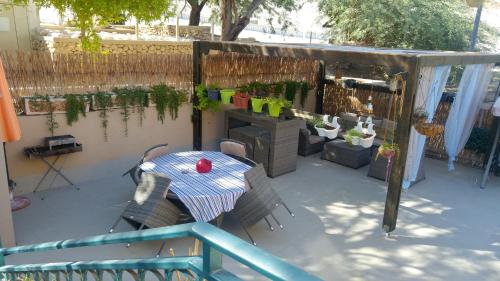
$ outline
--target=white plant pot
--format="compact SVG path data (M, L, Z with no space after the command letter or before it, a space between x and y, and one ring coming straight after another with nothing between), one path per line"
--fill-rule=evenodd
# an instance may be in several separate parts
M366 138L361 138L359 142L360 145L365 148L370 148L373 144L375 136L375 135L370 136L372 137Z
M316 131L318 132L318 136L325 137L326 135L325 131L327 131L323 128L319 128L315 126Z
M339 128L336 128L331 130L323 129L324 131L325 136L330 139L334 139L337 138L339 130Z
M359 145L360 143L360 138L356 136L352 136L354 137L351 137L351 144L354 145Z

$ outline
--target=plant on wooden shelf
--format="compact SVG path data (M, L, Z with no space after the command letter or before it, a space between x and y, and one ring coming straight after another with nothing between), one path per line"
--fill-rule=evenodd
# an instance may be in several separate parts
M218 100L210 100L207 95L207 90L206 86L200 84L196 86L196 96L198 100L197 105L196 103L193 107L198 110L203 111L210 110L214 112L215 112L219 111L220 107L220 101Z
M238 89L236 93L233 97L233 103L236 108L245 109L245 110L248 109L248 103L250 99L250 97L248 93L248 88L245 86L243 86Z
M109 111L112 106L112 99L111 94L104 92L98 92L94 94L94 101L99 111L99 116L101 119L101 127L103 128L104 132L104 138L107 143L108 140L108 133L107 135L108 121L109 116L108 113Z
M274 117L279 117L282 110L282 108L290 108L291 106L291 102L285 99L280 97L279 98L271 97L267 97L264 102L268 105L268 112L269 116Z
M85 118L86 116L88 101L88 97L85 95L68 94L64 96L66 101L65 105L65 109L67 121L67 124L71 126L74 122L78 121L79 117L81 113Z
M216 84L211 84L206 88L207 94L208 99L214 101L215 101L219 100L220 94L220 87Z
M235 94L235 90L233 89L221 89L220 92L222 104L226 104L226 105L231 103L231 99Z

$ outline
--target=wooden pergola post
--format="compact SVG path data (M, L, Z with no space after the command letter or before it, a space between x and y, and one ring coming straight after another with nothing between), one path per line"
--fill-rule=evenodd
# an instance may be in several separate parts
M394 138L394 142L398 144L400 152L394 157L394 162L392 168L392 172L390 176L387 193L383 221L383 228L386 233L392 232L396 227L397 218L400 201L404 173L412 124L412 117L414 108L414 104L418 86L420 70L419 60L414 58L409 61L409 70L407 73L406 93L403 100L403 108L408 110L397 121L397 127Z
M197 85L201 84L202 80L202 71L201 66L202 54L200 50L201 41L193 41L192 49L192 53L193 81L193 105L197 105L199 101L197 96L196 89ZM192 120L193 126L193 150L202 150L202 113L200 110L193 108Z

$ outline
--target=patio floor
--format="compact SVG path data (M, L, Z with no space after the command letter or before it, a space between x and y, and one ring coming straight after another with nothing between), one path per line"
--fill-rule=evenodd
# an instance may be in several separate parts
M264 221L251 229L258 246L326 280L498 280L500 273L500 178L491 177L487 189L482 190L476 187L483 171L459 166L455 172L448 173L446 162L426 158L425 167L428 178L402 195L397 229L387 238L381 229L386 190L384 183L378 180L366 177L367 167L355 170L319 159L319 154L305 158L299 157L297 171L274 179L275 187L283 198L297 214L295 218L290 217L285 210L278 209L277 216L285 226L284 230L268 231ZM135 159L128 159L101 164L109 171L107 178L79 184L80 191L69 188L48 191L28 195L32 200L31 206L14 214L17 241L20 245L100 234L105 233L133 195L133 183L127 178L122 178L121 173ZM130 249L120 245L106 246L97 251L91 248L47 253L40 255L21 255L7 258L7 263L20 263L91 259L139 257L152 257L160 245L158 241L133 245ZM255 280L249 271L228 259L224 259L224 266L247 280ZM184 254L193 244L190 239L174 240L167 246L174 248L177 254ZM247 239L235 223L229 219L224 222L223 229ZM130 226L123 221L116 231L131 230Z

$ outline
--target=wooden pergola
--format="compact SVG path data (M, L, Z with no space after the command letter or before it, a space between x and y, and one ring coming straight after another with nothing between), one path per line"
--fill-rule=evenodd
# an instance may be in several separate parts
M383 228L386 233L394 231L396 227L399 204L412 123L413 108L418 85L420 69L427 66L448 65L461 65L494 63L500 66L500 54L469 52L447 52L412 50L382 49L365 47L322 45L293 45L271 44L250 44L230 42L202 41L193 41L193 81L194 85L202 84L201 61L202 55L208 55L211 51L245 53L263 56L288 57L303 59L312 59L320 61L319 76L317 88L319 97L323 96L325 81L325 66L341 66L343 75L347 76L372 79L379 78L382 71L388 74L406 73L406 94L403 101L403 117L398 120L394 140L399 145L400 153L394 162L389 182L385 205L383 221ZM193 129L194 149L201 150L202 144L201 132L202 116L200 111L193 110ZM321 113L322 98L316 107L317 113Z

